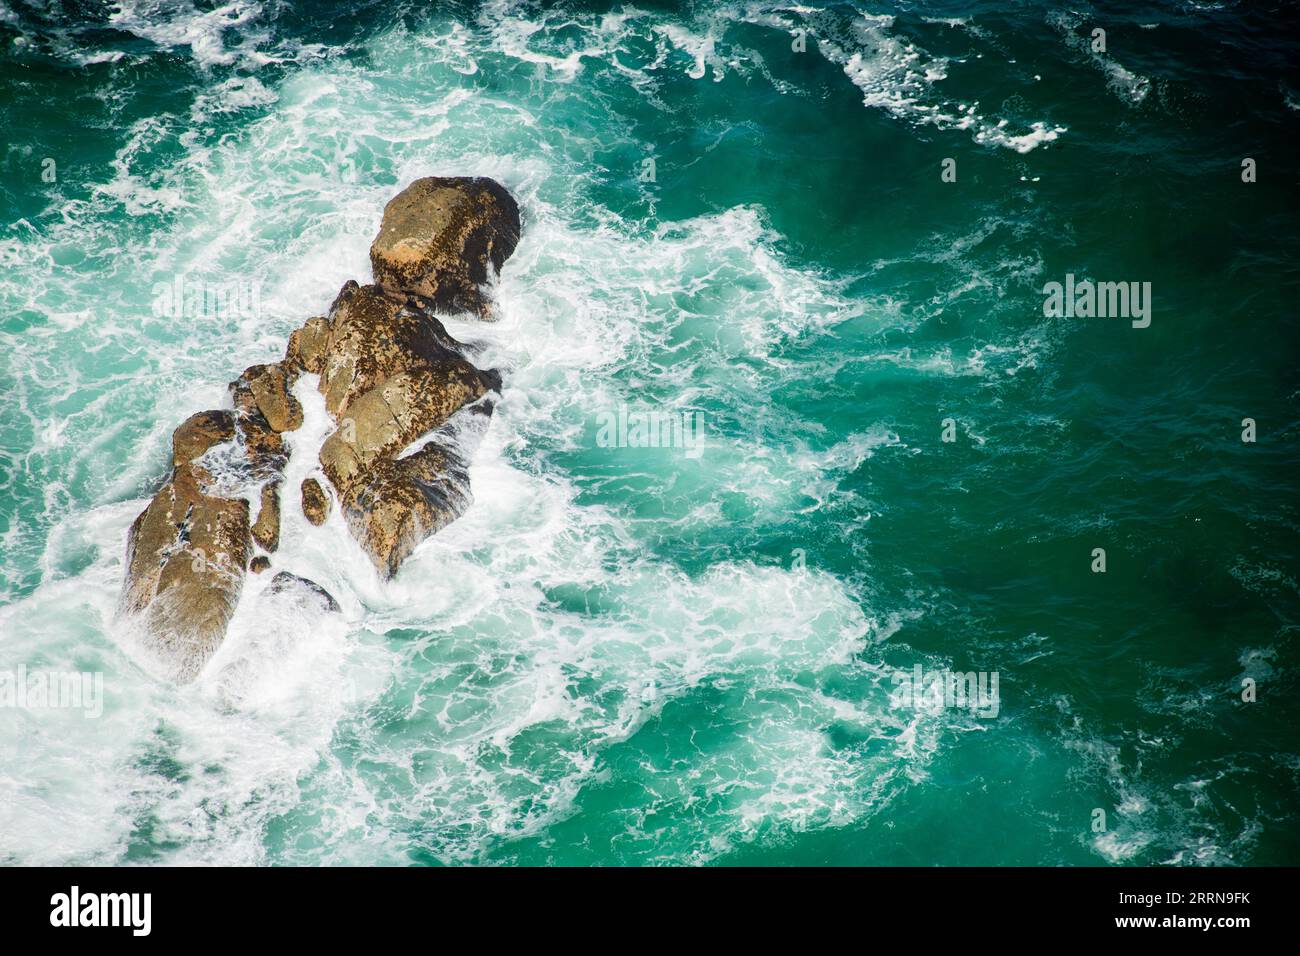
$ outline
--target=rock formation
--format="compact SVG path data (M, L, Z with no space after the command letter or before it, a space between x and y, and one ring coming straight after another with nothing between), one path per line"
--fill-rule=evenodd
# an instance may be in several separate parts
M501 185L488 178L430 177L415 181L386 205L379 233L369 251L375 283L389 292L428 299L439 312L474 312L486 318L490 316L490 302L481 288L515 250L520 234L519 212L515 201Z
M301 375L314 375L335 428L318 449L320 472L333 490L346 525L382 577L390 578L419 543L460 515L470 502L466 438L482 432L464 425L489 417L502 384L499 372L477 368L435 315L467 312L490 319L492 306L488 285L519 242L519 210L507 190L488 178L432 178L418 179L389 202L370 252L375 284L345 283L326 316L313 317L291 335L281 361L248 367L229 385L233 408L195 413L173 435L172 475L133 524L128 539L122 611L140 620L151 644L177 681L193 680L221 643L249 571L267 571L280 544L281 492L288 453L283 434L300 429L305 415L292 389ZM303 513L314 526L328 521L332 498L314 477L301 483ZM317 585L282 571L273 577L266 593L296 587L333 612L339 605ZM222 482L207 465L213 455L222 456ZM229 491L231 462L241 489Z

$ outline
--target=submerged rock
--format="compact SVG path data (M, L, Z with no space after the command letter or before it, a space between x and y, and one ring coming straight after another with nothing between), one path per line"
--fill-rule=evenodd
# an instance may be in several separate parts
M428 177L414 181L386 205L380 230L369 251L375 282L389 293L425 298L434 310L446 313L471 312L487 318L491 311L490 301L481 288L515 250L520 236L519 208L508 192L495 180L479 177Z
M300 602L309 604L324 612L340 612L340 607L335 599L321 586L310 580L282 570L274 576L267 588L266 595L284 595Z

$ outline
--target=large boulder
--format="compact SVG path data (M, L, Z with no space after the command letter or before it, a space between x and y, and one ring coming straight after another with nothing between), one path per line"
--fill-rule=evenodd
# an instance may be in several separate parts
M417 366L444 361L450 356L457 357L463 346L448 334L440 321L423 309L394 302L376 285L361 286L350 280L343 287L332 305L328 336L324 348L319 389L325 397L327 410L336 417L344 417L351 401L387 378Z
M349 529L384 578L392 578L405 558L423 541L461 515L471 502L466 462L455 451L432 442L410 456L401 459L381 458L348 488L342 499L342 512Z
M207 492L211 476L195 463L176 466L172 476L130 527L126 559L127 571L123 597L124 612L141 618L148 643L175 681L192 681L221 643L241 592L252 545L248 503L241 499L227 499Z
M324 440L319 457L323 470L339 492L344 493L354 480L379 458L394 456L416 440L445 422L460 408L499 387L499 375L481 371L460 357L448 354L436 358L436 364L415 367L387 378L352 402L347 408L342 427Z
M513 252L520 238L520 219L517 205L506 189L492 179L479 177L426 177L413 182L386 205L379 233L369 251L375 282L387 292L400 296L411 295L427 300L434 310L445 313L471 312L487 319L491 314L490 300L482 288Z

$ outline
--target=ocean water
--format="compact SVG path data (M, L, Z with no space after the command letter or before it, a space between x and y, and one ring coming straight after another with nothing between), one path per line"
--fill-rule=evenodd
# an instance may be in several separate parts
M487 864L1262 865L1300 863L1300 410L1296 143L1300 49L1285 5L1183 0L1142 4L844 3L443 4L2 0L0 26L0 671L101 673L102 713L0 706L0 863ZM252 576L224 646L195 685L161 681L116 612L127 527L168 472L170 432L191 412L229 404L224 385L248 365L278 358L290 331L326 308L344 280L369 278L367 250L386 200L428 174L495 176L520 200L524 237L499 279L497 323L447 322L505 376L505 391L470 471L476 503L382 584L337 519L310 527L289 490L277 566L320 581L343 606L333 618L263 610ZM1149 328L1120 317L1045 317L1043 285L1067 277L1151 284ZM898 707L896 674L918 667L999 674L997 717L958 707ZM624 407L703 421L703 447L606 447L601 418ZM256 289L256 309L160 316L156 290L177 280ZM306 426L291 437L290 490L306 472L328 420L305 379Z

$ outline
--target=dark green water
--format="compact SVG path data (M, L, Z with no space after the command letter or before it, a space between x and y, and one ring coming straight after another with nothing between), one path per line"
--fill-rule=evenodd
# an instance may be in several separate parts
M1300 94L1293 10L1261 4L739 4L539 5L504 1L485 5L293 4L0 4L0 346L0 667L103 672L103 717L0 707L0 861L28 862L687 864L1300 864L1300 556L1297 545L1300 408L1295 143ZM337 528L286 527L285 560L338 595L347 619L321 631L244 615L200 684L179 690L156 680L114 617L126 528L167 471L169 432L190 412L220 405L240 368L278 356L289 331L326 307L345 279L368 277L366 251L388 197L426 174L494 175L521 200L525 238L499 281L499 324L450 323L506 373L506 390L472 474L477 504L382 586ZM999 714L894 706L895 675L915 667L998 673ZM1151 283L1149 327L1118 317L1045 317L1045 283L1081 280ZM604 448L600 416L623 407L703 416L705 448ZM154 287L182 276L258 287L256 315L157 316Z

